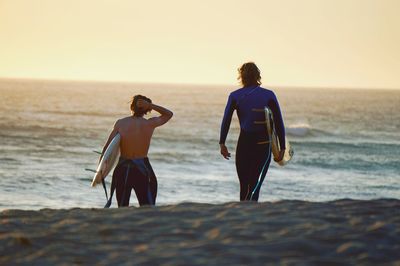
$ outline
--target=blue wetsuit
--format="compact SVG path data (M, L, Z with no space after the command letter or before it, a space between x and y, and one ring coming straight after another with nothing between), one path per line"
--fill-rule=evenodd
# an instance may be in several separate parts
M220 144L225 144L231 121L234 110L236 110L239 120L241 129L236 150L236 167L240 183L240 200L251 200L258 201L260 188L263 181L268 170L271 159L271 149L266 130L264 110L266 106L270 108L273 114L276 133L278 137L280 146L283 150L285 147L285 130L279 104L275 95L271 90L265 89L258 86L249 86L234 91L229 96L221 126L220 137Z

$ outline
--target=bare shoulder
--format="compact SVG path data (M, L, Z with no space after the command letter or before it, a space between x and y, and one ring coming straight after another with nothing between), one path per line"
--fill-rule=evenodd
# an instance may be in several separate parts
M154 122L158 120L159 117L151 117L149 118L143 118L144 122L145 123L150 125L154 123Z
M122 126L127 125L134 123L140 123L142 125L149 124L151 118L149 119L147 119L143 117L138 117L128 116L123 118L122 118L117 121L118 124Z
M124 123L128 122L132 120L132 116L126 116L128 117L124 117L117 120L118 123Z
M115 122L114 127L116 129L120 128L129 121L130 117L126 117L119 119Z
M166 122L170 119L162 116L158 116L160 117L154 117L147 119L147 124L152 127L158 127L166 123Z

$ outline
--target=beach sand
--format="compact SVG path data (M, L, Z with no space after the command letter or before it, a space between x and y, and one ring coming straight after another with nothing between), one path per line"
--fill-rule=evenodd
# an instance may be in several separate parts
M0 213L0 265L7 265L19 263L29 265L81 264L116 265L253 265L276 264L288 265L309 264L327 265L344 264L369 264L374 265L384 263L400 265L400 200L384 199L367 201L349 200L345 199L329 202L282 201L271 203L236 202L218 205L191 203L184 203L170 206L112 209L45 209L38 211L6 210Z

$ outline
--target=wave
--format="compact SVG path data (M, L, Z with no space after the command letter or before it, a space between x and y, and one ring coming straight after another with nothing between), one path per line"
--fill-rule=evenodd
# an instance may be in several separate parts
M296 124L290 125L289 126L285 128L286 132L286 134L290 136L294 136L303 137L308 135L311 133L312 129L310 125L306 123L300 123Z
M334 135L334 134L327 131L315 128L313 128L310 124L306 123L298 123L287 126L285 129L286 133L286 135L294 137L321 136L330 136Z
M399 142L379 141L360 139L361 140L351 139L346 140L344 139L328 139L324 140L318 139L313 140L312 138L307 140L292 140L291 144L296 146L303 147L308 149L315 148L323 149L324 148L332 150L332 153L336 149L340 150L349 149L362 149L367 151L370 149L375 150L398 151L400 144Z
M122 116L122 114L114 112L108 111L110 112L102 111L72 111L56 110L53 110L49 111L42 111L42 113L47 114L54 115L58 115L77 116L85 116L104 117L109 117Z
M18 160L14 158L4 157L6 158L0 158L0 162L11 163L18 162Z

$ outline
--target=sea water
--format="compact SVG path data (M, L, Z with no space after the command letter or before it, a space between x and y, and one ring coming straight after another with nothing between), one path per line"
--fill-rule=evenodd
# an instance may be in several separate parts
M142 94L151 98L153 102L171 109L174 113L172 120L155 131L149 153L149 157L158 179L158 192L157 203L161 205L185 202L220 203L239 200L239 185L234 163L235 147L240 127L235 114L226 143L233 157L227 162L219 153L219 129L228 95L236 86L203 86L117 83L33 81L21 80L0 80L0 210L12 208L28 209L84 207L103 207L106 200L102 186L91 188L90 183L93 175L84 168L96 169L99 154L93 151L100 151L117 119L130 115L129 105L132 95ZM272 88L276 93L282 109L287 135L295 151L293 159L286 167L280 167L273 161L261 189L260 201L273 201L287 199L314 201L325 201L344 198L361 199L390 198L400 198L400 90L352 90L324 88L317 89L301 88ZM136 197L132 193L131 204L137 205ZM110 187L111 176L107 176L107 186ZM153 111L150 116L158 115Z

